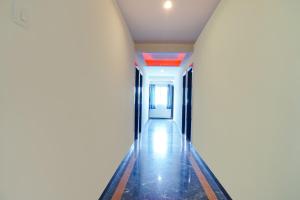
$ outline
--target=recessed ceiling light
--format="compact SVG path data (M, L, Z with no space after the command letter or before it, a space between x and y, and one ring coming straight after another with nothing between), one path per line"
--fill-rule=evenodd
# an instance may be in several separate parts
M163 4L164 9L168 10L172 8L173 6L173 4L171 0L167 0L164 2L164 6Z

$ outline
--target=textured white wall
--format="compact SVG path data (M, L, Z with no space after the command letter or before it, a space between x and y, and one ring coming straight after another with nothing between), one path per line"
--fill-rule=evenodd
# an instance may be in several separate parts
M243 200L267 200L300 199L299 187L300 183L300 133L300 55L300 28L299 24L300 14L300 2L295 0L249 0L245 1L235 0L223 0L220 4L195 45L194 59L193 128L193 142L213 171L234 199Z
M134 45L113 1L109 0L93 1L62 0L40 1L28 0L20 1L25 4L29 21L28 28L24 29L11 21L11 0L1 0L0 5L0 162L0 200L14 200L18 199L31 200L72 200L97 199L111 177L133 141L133 131Z

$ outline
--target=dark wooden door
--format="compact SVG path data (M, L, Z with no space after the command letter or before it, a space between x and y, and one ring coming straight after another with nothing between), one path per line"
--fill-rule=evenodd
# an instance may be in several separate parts
M134 131L134 138L135 140L138 139L139 121L139 83L140 73L138 69L136 67L135 72L135 97L134 104L135 114Z
M186 78L187 74L186 73L183 77L183 95L182 99L183 97L182 102L182 134L185 134L186 118Z
M191 132L192 116L192 68L188 70L187 75L188 73L187 80L187 112L187 117L186 115L187 121L186 134L187 140L191 141Z
M143 86L143 76L140 72L139 81L139 133L141 133L142 129L142 102Z

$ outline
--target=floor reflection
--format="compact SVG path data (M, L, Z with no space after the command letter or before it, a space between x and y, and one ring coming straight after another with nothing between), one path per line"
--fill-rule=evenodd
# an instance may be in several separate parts
M167 120L151 120L149 122L141 135L139 142L140 149L137 155L137 162L129 179L124 193L122 199L206 199L205 194L191 166L188 161L187 155L189 152L189 144L185 139L185 137L181 134L173 121Z
M166 155L168 147L168 139L167 130L165 126L157 126L159 127L155 127L153 132L151 136L152 139L151 144L152 142L153 153L154 153L156 157L164 158Z
M146 125L139 138L134 144L129 153L125 158L114 176L100 198L106 200L110 199L137 200L158 200L163 199L182 200L186 199L215 200L231 199L230 197L226 197L213 177L210 172L192 146L180 132L173 121L169 120L151 120Z

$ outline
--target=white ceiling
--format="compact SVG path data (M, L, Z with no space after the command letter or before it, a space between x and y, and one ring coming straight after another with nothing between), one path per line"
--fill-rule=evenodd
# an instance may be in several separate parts
M155 81L153 80L160 81L172 81L181 74L182 70L181 68L177 67L150 67L144 66L143 69L144 74L145 78L147 78L151 81Z
M186 43L195 42L209 18L220 0L173 0L173 8L170 10L163 9L164 0L116 0L119 6L135 42L142 43L158 42L169 43Z

